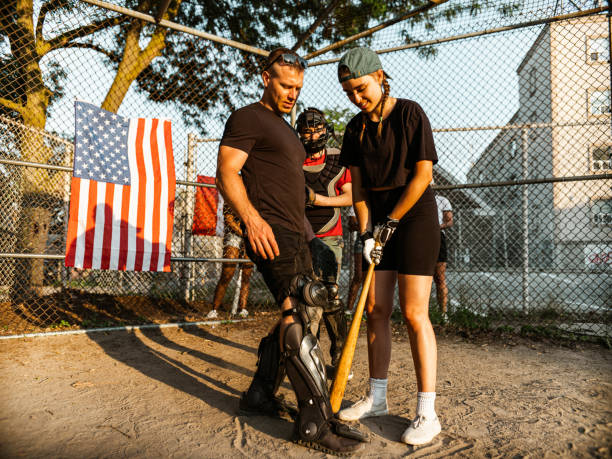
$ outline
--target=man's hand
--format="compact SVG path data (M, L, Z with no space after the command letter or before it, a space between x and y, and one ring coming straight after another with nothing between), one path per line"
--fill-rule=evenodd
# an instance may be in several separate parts
M271 227L264 219L259 216L249 218L249 221L245 223L248 239L255 253L265 259L273 259L280 254L280 252Z
M306 203L305 203L307 207L313 207L316 199L316 194L314 190L306 184L305 189L306 193Z

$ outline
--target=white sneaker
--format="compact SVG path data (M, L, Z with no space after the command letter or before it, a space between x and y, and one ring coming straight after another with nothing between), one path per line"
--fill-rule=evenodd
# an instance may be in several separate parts
M207 314L206 318L211 319L217 319L218 317L218 312L214 309L213 309Z
M248 315L249 314L247 310L246 309L242 309L239 313L238 315L243 318L246 318Z
M433 418L429 419L422 416L417 416L403 434L401 438L401 441L410 445L422 445L431 442L433 438L441 432L441 426L437 416Z
M372 396L368 395L366 396L349 407L339 411L338 414L339 419L345 421L352 421L370 417L381 416L388 414L387 400L385 398L384 402L374 405Z

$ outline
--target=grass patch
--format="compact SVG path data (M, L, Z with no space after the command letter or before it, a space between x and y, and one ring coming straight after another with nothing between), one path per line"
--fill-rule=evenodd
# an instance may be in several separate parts
M449 315L449 321L451 324L460 328L464 328L472 330L489 330L491 327L491 320L488 316L484 316L477 314L466 308L460 307L450 314Z

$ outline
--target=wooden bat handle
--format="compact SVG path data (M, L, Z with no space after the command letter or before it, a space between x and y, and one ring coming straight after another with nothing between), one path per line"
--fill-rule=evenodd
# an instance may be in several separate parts
M330 401L333 413L335 413L339 410L346 386L355 350L364 308L374 271L374 263L370 263L363 285L361 294L355 310L350 328L346 339L336 371L336 375L331 388Z

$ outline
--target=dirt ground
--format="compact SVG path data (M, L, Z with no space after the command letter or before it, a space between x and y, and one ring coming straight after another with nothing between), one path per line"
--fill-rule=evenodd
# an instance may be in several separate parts
M272 313L257 314L253 321L212 326L155 329L1 340L0 348L0 457L60 457L64 458L111 457L161 458L282 457L326 457L289 442L292 426L290 420L238 416L238 397L247 387L255 365L257 343L273 321ZM408 342L404 328L396 325L389 379L390 415L363 421L361 426L372 438L359 457L511 457L612 457L612 351L590 343L569 347L510 338L466 338L455 335L438 336L439 356L437 409L444 432L430 445L414 449L398 441L414 414L416 386ZM366 345L362 328L353 368L355 378L348 384L344 404L358 399L365 391L367 383ZM280 392L293 402L287 381Z

